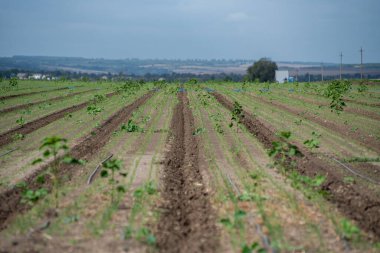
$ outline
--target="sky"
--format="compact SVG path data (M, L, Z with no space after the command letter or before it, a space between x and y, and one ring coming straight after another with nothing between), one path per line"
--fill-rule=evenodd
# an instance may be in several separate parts
M248 59L257 60L263 56L278 61L340 62L339 53L343 52L343 63L360 63L360 47L364 48L364 63L380 62L380 0L190 0L0 0L0 56L26 55L37 56L65 56L113 59L138 58L171 59Z

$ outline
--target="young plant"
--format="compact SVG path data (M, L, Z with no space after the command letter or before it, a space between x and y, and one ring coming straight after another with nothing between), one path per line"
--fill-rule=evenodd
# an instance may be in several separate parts
M311 150L316 149L314 148L319 148L319 145L320 143L319 139L321 136L322 135L314 131L312 133L312 138L305 141L304 140L304 145Z
M244 253L263 253L268 252L263 248L261 248L257 242L255 242L250 245L244 244L242 247L242 248L241 252Z
M241 121L244 117L244 113L241 105L236 101L234 103L234 107L232 111L231 124L230 122L229 127L233 127L235 121L236 126L236 130L238 133L239 124L241 124Z
M41 145L40 150L43 150L43 158L38 158L33 161L33 164L35 164L52 159L52 161L46 173L52 180L52 184L55 202L56 210L59 206L59 187L61 182L60 173L59 175L61 165L62 163L71 164L83 164L84 161L73 158L68 155L67 152L68 151L67 140L63 138L55 136L51 136L53 137L48 137L44 138Z
M23 140L25 137L26 136L20 133L16 133L12 136L13 140Z
M102 112L103 109L95 104L88 106L87 109L87 113L93 116L93 119L95 119L96 115L101 112Z
M108 181L111 187L111 204L115 204L115 194L116 192L121 193L125 192L125 190L124 186L120 185L118 185L118 181L115 178L117 173L121 176L126 177L128 173L124 173L120 171L121 169L121 160L113 159L106 161L103 165L102 165L104 169L101 172L101 177L104 178L109 178L109 180Z
M275 142L272 142L272 147L269 151L268 154L270 157L274 157L279 156L280 163L284 165L286 161L292 157L300 154L298 147L289 143L289 140L291 136L291 132L283 131L278 134L280 140Z
M23 127L25 123L25 120L21 115L20 118L17 119L16 122L20 127Z
M128 132L143 132L143 129L133 122L132 119L129 119L127 124L122 124L121 126L121 130L124 130Z
M344 94L345 94L350 90L352 85L350 81L346 80L342 81L336 80L329 84L325 91L325 96L331 99L330 106L330 108L332 112L334 111L338 114L341 112L346 105L343 99Z
M14 87L18 85L18 81L17 78L14 77L10 79L9 82L9 86Z
M42 188L36 190L28 189L27 184L26 182L21 182L17 184L16 187L21 189L22 193L21 194L21 203L25 203L32 206L33 205L39 200L45 197L48 193L48 192L46 189Z

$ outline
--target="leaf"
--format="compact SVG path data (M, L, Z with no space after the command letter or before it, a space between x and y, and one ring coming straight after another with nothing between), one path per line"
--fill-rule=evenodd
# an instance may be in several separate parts
M230 219L228 218L223 218L219 221L225 226L231 228L233 227L233 225Z
M104 178L108 177L109 174L107 170L102 170L100 174L101 177Z
M32 165L34 165L43 161L42 158L39 158L35 159L32 163Z

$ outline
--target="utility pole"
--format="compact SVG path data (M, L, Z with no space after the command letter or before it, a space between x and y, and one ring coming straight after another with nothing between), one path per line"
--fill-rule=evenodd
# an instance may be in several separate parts
M342 80L342 61L343 55L341 51L340 56L340 80Z
M362 46L360 50L361 56L361 63L360 67L361 75L361 81L363 78L363 51Z
M321 64L321 80L323 83L324 79L324 74L323 69L324 71L323 66L323 61Z

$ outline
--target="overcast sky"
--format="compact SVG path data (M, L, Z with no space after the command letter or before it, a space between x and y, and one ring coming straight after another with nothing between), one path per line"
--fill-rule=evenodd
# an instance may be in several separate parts
M338 62L340 50L344 53L343 62L354 63L360 61L359 48L364 46L364 62L380 62L380 0L200 0L0 0L0 56L27 55L60 56L76 56L94 58L120 59L133 57L142 58L192 59L196 58L209 59L215 58L236 59L257 59L268 56L274 60L329 62Z

